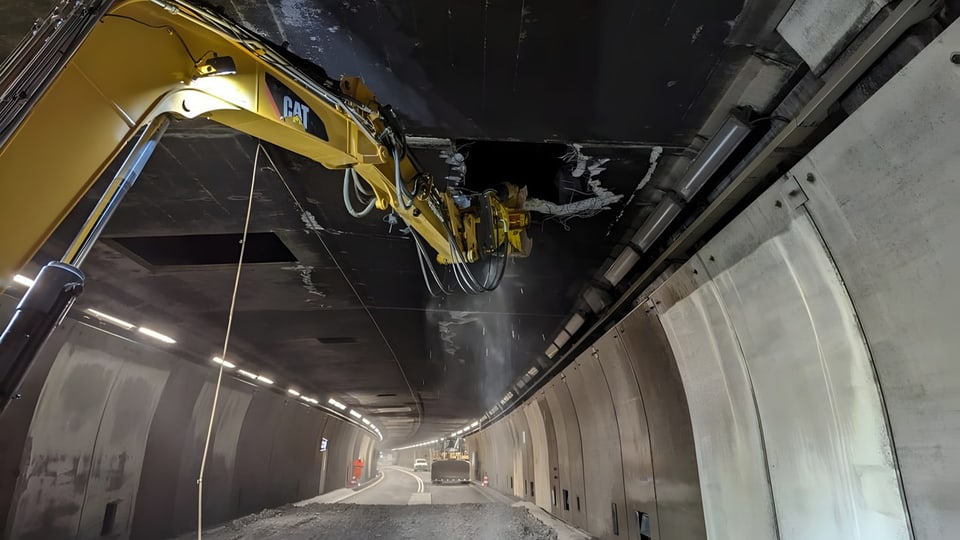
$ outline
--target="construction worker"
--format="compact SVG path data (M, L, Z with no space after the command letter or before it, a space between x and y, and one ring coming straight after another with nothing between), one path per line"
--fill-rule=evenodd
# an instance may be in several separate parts
M359 457L354 461L353 472L353 478L357 485L360 483L362 471L364 464L363 460Z

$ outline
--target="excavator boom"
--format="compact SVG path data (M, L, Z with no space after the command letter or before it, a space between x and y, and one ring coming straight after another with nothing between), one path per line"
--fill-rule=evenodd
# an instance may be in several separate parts
M437 262L461 266L490 257L525 254L530 244L523 235L530 218L523 208L523 191L510 186L500 193L454 194L440 188L415 160L392 110L378 102L372 92L356 77L329 78L326 73L229 20L219 12L184 1L130 0L77 2L62 0L49 18L41 21L0 69L0 177L0 228L11 233L0 236L0 284L25 265L133 136L160 117L207 118L316 161L327 168L345 170L345 185L354 181L370 198L360 212L392 209L416 231L419 250L424 253L423 241L435 250Z

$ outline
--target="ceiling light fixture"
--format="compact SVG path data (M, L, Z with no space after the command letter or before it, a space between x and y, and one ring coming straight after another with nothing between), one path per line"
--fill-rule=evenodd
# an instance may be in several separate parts
M142 326L138 328L138 332L165 343L172 344L176 343L176 340L166 335L151 329Z
M237 372L245 377L255 380L258 378L258 375L254 373L241 369L240 368Z
M236 367L236 365L231 362L227 361L224 360L218 357L213 357L212 359L215 363L223 365L223 367L228 369L232 369Z
M268 385L273 385L274 381L268 378L261 375L257 375L256 379L261 382Z
M468 427L473 428L478 427L479 425L479 421L475 421Z
M359 419L362 418L362 415L358 412L355 410L351 409L349 412L350 415L354 417Z
M345 410L347 408L346 405L338 401L333 398L328 399L328 403L336 407L341 410Z
M288 388L287 391L288 394L295 396L299 396L301 395L300 392L292 388Z
M18 274L14 276L13 281L21 285L29 288L33 286L35 282L34 280L22 275Z
M369 425L370 425L370 421L369 420L365 418L361 418L361 420L364 424Z
M103 321L111 323L124 329L129 330L135 327L135 325L99 311L91 308L87 308L86 312Z

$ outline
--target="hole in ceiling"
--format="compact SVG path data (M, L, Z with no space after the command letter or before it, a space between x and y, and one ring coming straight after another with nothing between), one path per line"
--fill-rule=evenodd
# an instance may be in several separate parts
M494 141L457 141L459 147L466 157L466 172L464 187L476 191L495 187L504 182L510 182L522 186L528 186L528 196L560 203L562 175L558 174L563 164L562 157L568 150L567 145L554 143L529 143Z
M124 237L110 240L153 266L180 266L236 264L239 257L242 234L214 234L162 236ZM272 232L248 233L244 259L244 263L287 263L298 261L280 239Z
M323 344L346 344L357 343L357 339L353 337L340 336L342 337L317 337L316 340Z

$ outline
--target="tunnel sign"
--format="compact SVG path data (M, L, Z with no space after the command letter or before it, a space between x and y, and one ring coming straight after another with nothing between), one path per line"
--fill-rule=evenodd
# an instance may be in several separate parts
M327 449L328 440L325 438L321 438L320 445L320 452L325 452Z

